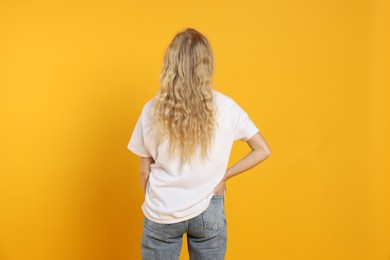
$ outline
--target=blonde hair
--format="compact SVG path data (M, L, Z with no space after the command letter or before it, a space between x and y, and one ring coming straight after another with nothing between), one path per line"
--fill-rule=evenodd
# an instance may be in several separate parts
M207 157L215 134L215 118L216 108L214 104L212 88L210 87L212 77L214 70L214 57L209 43L205 36L193 28L189 28L176 34L172 41L166 50L163 61L163 66L160 77L160 89L155 98L153 120L158 133L158 142L161 142L164 138L169 137L169 146L170 152L169 156L179 154L181 157L181 163L191 162L200 147L202 160Z

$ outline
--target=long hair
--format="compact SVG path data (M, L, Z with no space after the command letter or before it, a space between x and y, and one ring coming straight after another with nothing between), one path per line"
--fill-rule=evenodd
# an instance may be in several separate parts
M200 150L202 159L207 159L215 132L215 117L216 109L213 98L213 93L211 87L211 81L214 70L214 59L212 50L206 37L196 30L192 28L188 28L176 34L172 41L166 50L163 61L163 67L160 76L160 89L155 98L153 120L158 133L158 142L161 142L164 138L168 138L170 152L169 156L179 154L182 163L191 161Z

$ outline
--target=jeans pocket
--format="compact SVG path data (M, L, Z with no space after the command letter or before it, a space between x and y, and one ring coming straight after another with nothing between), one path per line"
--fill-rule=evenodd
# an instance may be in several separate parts
M157 223L148 219L149 218L144 217L144 225L150 229L154 231L160 231L164 229L169 225L167 224L165 224Z
M222 229L226 226L226 219L224 207L224 195L214 195L211 199L210 204L206 210L201 214L204 228L208 230L214 231L218 231Z

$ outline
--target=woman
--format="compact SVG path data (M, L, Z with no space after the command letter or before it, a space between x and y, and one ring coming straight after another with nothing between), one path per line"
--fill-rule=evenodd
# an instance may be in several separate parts
M161 260L179 259L183 234L187 233L188 250L191 259L224 259L227 239L227 227L224 208L226 180L253 167L271 155L269 146L247 114L233 99L212 88L211 81L214 69L214 57L209 43L205 36L190 27L175 36L166 51L161 75L160 90L157 95L146 103L137 122L127 148L140 157L141 184L145 197L142 209L145 216L142 238L142 259ZM246 141L252 150L229 169L227 167L232 145L235 140Z

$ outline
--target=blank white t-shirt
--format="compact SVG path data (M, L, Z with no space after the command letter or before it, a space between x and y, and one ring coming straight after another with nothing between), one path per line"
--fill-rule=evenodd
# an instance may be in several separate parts
M214 100L217 108L216 115L217 129L208 160L203 162L199 152L191 164L185 164L180 167L180 158L168 158L169 144L167 140L157 145L155 131L151 124L154 99L149 100L144 106L134 129L127 148L140 157L153 157L154 161L150 167L151 171L146 189L145 199L141 207L145 217L155 222L164 224L180 222L194 217L202 213L208 207L215 187L224 177L228 164L233 142L237 140L246 141L259 131L246 112L231 98L213 89Z

